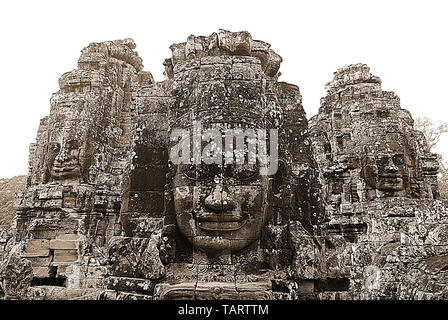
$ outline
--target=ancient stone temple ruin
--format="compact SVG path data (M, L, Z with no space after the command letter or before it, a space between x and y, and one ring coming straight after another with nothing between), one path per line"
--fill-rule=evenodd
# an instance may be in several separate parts
M447 299L446 281L447 261L447 204L439 200L437 181L438 164L435 156L429 152L424 136L421 132L414 130L412 117L408 111L400 107L400 101L394 92L382 91L380 78L371 74L368 66L364 64L355 64L337 70L334 74L334 79L326 85L327 96L321 99L321 106L317 115L310 120L310 126L313 154L318 165L322 196L325 207L325 258L329 277L344 277L350 281L350 288L338 296L348 299Z
M155 82L150 72L145 71L131 39L93 43L82 50L77 69L63 74L59 80L59 91L52 95L50 114L41 120L35 143L31 144L27 188L17 199L17 213L11 229L3 231L0 252L0 295L5 299L433 299L448 298L448 204L439 199L437 180L438 165L435 155L430 153L423 135L414 129L412 117L394 93L382 90L380 79L364 64L351 65L338 70L326 87L328 96L322 98L319 113L308 122L298 86L278 81L281 58L267 43L253 39L249 33L220 30L209 36L188 36L187 42L171 45L172 56L164 61L166 81ZM259 156L251 160L251 142L258 139L263 132L268 143L255 145ZM208 162L195 156L194 150L206 150L217 161ZM243 156L228 146L243 145ZM264 150L265 155L276 155L268 160L259 155ZM173 161L180 153L183 161Z

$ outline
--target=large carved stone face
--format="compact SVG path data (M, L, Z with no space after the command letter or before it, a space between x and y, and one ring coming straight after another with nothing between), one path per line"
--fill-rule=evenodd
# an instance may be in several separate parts
M233 252L242 249L258 239L265 220L266 210L267 176L260 174L260 166L247 164L221 166L216 164L186 165L175 165L175 175L173 183L174 202L178 227L195 247L209 254L217 254Z
M410 150L406 145L393 141L384 141L379 143L374 154L371 153L363 159L363 165L362 176L370 186L384 192L389 193L392 195L404 195L409 180L410 170L410 166L412 162Z
M84 179L83 174L86 170L89 164L87 153L88 147L87 134L79 131L75 133L73 130L55 130L50 133L46 157L46 163L47 169L52 180L64 183L79 183Z

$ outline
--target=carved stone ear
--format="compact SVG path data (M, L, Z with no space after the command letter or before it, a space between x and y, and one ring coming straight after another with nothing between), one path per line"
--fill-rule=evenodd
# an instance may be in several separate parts
M88 182L89 180L89 175L90 169L94 162L94 148L91 142L87 141L84 147L79 148L79 161L81 173L81 177L80 177L82 182Z
M51 179L51 177L48 167L47 169L46 159L45 161L45 165L43 169L44 169L44 173L42 177L43 180L42 183L45 184L49 183Z
M374 160L370 157L366 156L362 159L361 164L361 168L360 177L365 180L365 181L370 187L375 188L376 188L377 182L377 177L378 173L377 172L377 166L371 162L370 164L367 160L369 159L373 161Z
M277 183L282 184L284 183L284 179L286 176L287 172L287 168L285 164L284 160L278 160L278 169L277 171L272 177L273 180L277 181Z
M280 205L279 201L285 200L283 197L286 183L287 184L289 179L287 177L286 166L283 160L278 160L278 169L276 173L269 178L268 197L268 203L271 205ZM280 199L282 200L279 200L279 194L281 194Z

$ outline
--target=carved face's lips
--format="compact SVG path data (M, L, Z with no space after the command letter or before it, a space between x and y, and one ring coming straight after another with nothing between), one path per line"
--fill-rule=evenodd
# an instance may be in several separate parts
M80 175L81 169L79 165L77 164L70 164L64 165L56 164L51 168L50 173L54 179L61 179L75 177Z
M397 174L384 174L379 176L379 184L381 188L389 189L394 190L399 190L403 189L403 179L401 175Z
M401 176L402 175L396 174L381 174L383 175L379 175L379 178L385 181L389 181L392 182L397 181L395 182L401 181L403 180Z
M79 166L77 165L73 165L71 166L54 166L53 169L56 172L70 172L75 171L79 169Z
M235 231L242 228L246 224L247 220L247 216L245 216L240 212L230 212L220 213L204 212L196 213L196 218L197 226L201 229L208 231Z

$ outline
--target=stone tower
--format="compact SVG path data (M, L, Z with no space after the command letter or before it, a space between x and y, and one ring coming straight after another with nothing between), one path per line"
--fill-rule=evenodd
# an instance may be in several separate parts
M124 283L126 278L128 283L145 282L149 288L155 288L154 296L159 299L224 297L231 298L247 297L255 299L279 297L286 293L273 289L272 282L292 283L292 278L288 275L301 239L309 243L319 232L323 213L319 198L317 172L311 153L306 116L302 107L299 89L295 86L277 81L281 59L266 43L252 39L250 33L221 30L207 37L188 36L187 42L171 45L172 57L165 60L167 80L154 84L135 84L135 155L130 173L129 196L124 198L121 220L126 235L112 247L112 253L122 247L121 243L140 243L149 237L155 247L157 242L164 272L156 268L145 274L138 272L126 274L117 269L108 282ZM170 152L177 142L170 139L173 132L178 129L187 131L188 144L193 150L195 124L200 124L200 130L214 130L224 134L218 137L222 149L218 154L224 158L225 130L247 131L261 129L275 129L278 133L278 171L269 177L258 174L261 164L245 165L236 163L206 164L176 164L168 161ZM120 291L119 297L135 291L124 286L108 288ZM148 260L136 258L135 263L143 269ZM199 132L199 148L205 141ZM293 277L311 277L303 274L296 272ZM109 298L116 298L117 294L109 290ZM144 247L137 257L145 256ZM151 295L151 289L140 294Z
M78 68L62 75L59 81L60 90L52 96L50 114L41 121L36 140L30 147L29 170L27 188L20 200L15 221L16 241L23 246L23 257L31 262L33 271L32 289L29 293L43 298L60 297L78 296L101 286L106 269L100 261L106 244L115 232L119 232L119 216L122 200L122 188L126 166L129 162L131 126L130 107L132 84L135 78L139 78L143 67L141 59L135 51L135 44L131 39L94 43L83 49L78 62ZM48 292L44 286L58 287Z
M400 100L394 93L381 90L381 79L371 74L368 66L364 64L355 64L338 69L334 74L334 79L326 85L327 96L322 98L319 113L309 121L314 155L319 168L326 214L324 255L329 276L350 279L350 287L344 292L338 292L339 296L348 299L360 299L397 298L402 299L425 298L437 298L446 295L446 291L437 289L438 283L443 283L444 272L434 265L447 265L446 252L440 245L447 245L443 235L447 230L447 205L437 200L439 196L437 182L438 163L435 156L429 152L424 136L413 128L413 121L409 112L400 107ZM425 267L432 276L425 275Z

